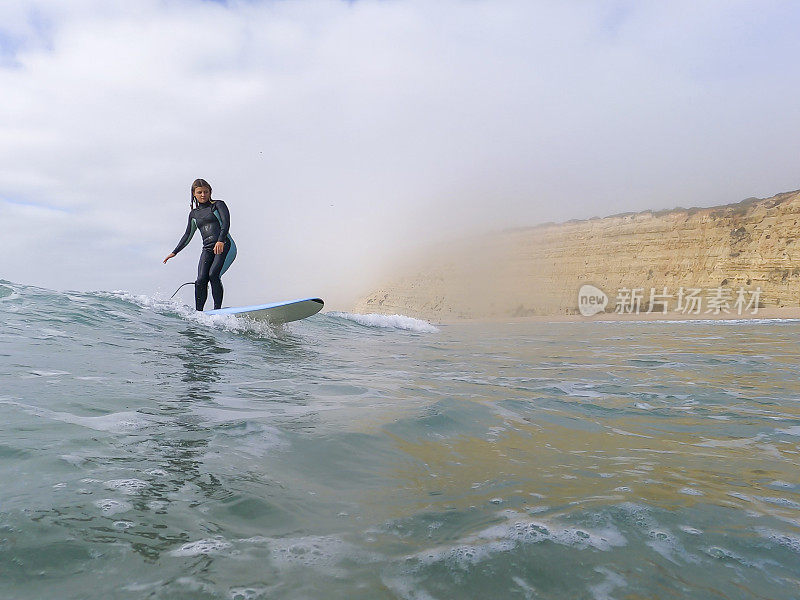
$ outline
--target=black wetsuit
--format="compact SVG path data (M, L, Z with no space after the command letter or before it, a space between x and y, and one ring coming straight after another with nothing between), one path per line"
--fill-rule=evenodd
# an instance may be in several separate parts
M212 202L201 203L190 211L186 231L173 252L176 254L186 247L193 236L195 230L200 229L203 241L203 247L198 266L198 275L195 285L196 310L203 310L208 294L208 284L211 283L212 293L215 309L222 308L223 288L221 281L221 276L231 264L236 255L236 247L229 234L230 218L229 210L224 202L220 200ZM217 242L224 242L224 251L220 254L213 254L214 247Z

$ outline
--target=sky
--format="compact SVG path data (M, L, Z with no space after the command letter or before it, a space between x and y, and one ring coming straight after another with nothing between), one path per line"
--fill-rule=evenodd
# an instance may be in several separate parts
M191 181L200 176L212 184L214 197L228 202L239 257L224 278L227 306L319 295L343 309L419 248L477 233L630 211L723 204L800 188L800 2L742 1L331 0L136 0L13 0L0 3L0 208L5 226L0 279L58 289L117 290L168 297L180 283L195 279L199 238L165 266L160 261L174 248L186 225Z

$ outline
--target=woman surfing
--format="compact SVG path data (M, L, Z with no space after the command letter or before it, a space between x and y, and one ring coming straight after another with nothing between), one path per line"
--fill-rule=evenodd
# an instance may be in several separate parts
M175 249L162 262L166 263L188 245L197 229L201 232L203 244L198 266L198 276L195 282L195 294L196 310L203 311L206 301L210 282L215 309L222 308L223 292L221 277L230 266L236 256L236 246L229 234L230 214L226 202L211 199L212 188L209 183L203 179L196 179L191 186L190 210L186 230Z

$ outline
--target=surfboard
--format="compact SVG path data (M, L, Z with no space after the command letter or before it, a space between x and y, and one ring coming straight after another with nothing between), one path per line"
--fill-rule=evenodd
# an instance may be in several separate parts
M272 323L285 323L295 321L309 317L319 312L324 306L323 300L319 298L307 298L276 303L239 307L231 307L205 311L205 314L216 315L234 315L238 317L245 317L257 320L266 320Z

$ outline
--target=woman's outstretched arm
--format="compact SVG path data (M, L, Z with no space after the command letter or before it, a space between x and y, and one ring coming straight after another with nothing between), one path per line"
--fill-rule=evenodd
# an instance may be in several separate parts
M192 238L197 228L195 221L190 214L188 219L187 228L175 249L162 261L165 263L186 247Z

